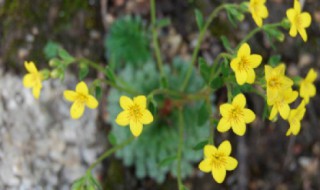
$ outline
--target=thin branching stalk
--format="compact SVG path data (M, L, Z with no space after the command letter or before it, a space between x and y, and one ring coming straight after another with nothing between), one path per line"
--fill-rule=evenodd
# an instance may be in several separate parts
M224 4L217 7L217 8L212 11L205 23L205 24L201 30L197 40L197 43L192 55L191 63L190 64L185 78L180 90L183 91L184 91L187 86L190 79L192 73L193 67L195 64L198 55L199 49L200 51L200 46L202 42L206 32L208 28L213 20L218 14L219 12L225 8L228 4Z
M181 177L181 160L183 148L184 134L184 121L182 110L182 109L180 106L179 113L179 142L178 147L177 162L177 178L178 188L179 190L183 190L183 185Z
M122 149L124 147L132 142L135 138L133 136L131 137L122 143L115 146L109 150L108 150L104 153L92 164L90 166L87 170L87 173L91 172L94 167L95 167L105 159L112 154L118 150Z

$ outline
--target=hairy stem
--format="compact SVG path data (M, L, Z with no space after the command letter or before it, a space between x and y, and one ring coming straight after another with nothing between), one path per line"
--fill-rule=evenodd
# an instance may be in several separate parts
M155 0L151 0L150 6L151 12L152 31L153 46L155 54L158 67L158 68L160 72L161 77L164 77L163 66L163 64L161 56L160 48L158 40L158 31L156 27L156 11Z

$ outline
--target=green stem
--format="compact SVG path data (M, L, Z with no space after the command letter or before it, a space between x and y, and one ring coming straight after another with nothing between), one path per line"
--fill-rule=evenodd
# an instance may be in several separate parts
M266 24L261 27L256 28L249 33L249 34L245 36L241 42L239 44L236 49L238 49L242 44L246 42L251 38L257 33L260 31L262 31L267 28L270 27L277 27L282 26L282 25L281 21L280 23Z
M84 62L88 64L88 66L92 67L92 68L96 69L96 70L104 73L105 72L105 68L101 66L95 62L92 61L86 58L80 58L76 59L77 63L78 61L80 62Z
M184 125L182 109L180 106L179 113L179 143L178 147L177 162L178 162L177 167L177 178L178 188L179 190L183 190L183 185L181 177L181 159L183 148L182 149L184 138Z
M116 146L115 146L109 150L108 150L103 154L92 164L90 166L87 170L86 172L88 173L92 171L91 170L104 160L106 158L118 150L122 149L124 147L132 142L135 138L135 137L131 136L133 137L131 137L122 143Z
M184 91L190 79L192 73L193 67L195 64L198 53L200 49L200 46L207 30L213 20L218 14L221 10L225 8L227 4L224 4L219 6L215 9L213 11L209 16L203 28L202 28L198 37L196 46L193 52L191 62L188 69L186 76L180 90L183 91Z
M153 48L154 48L156 59L158 67L158 68L160 72L161 77L164 77L163 64L160 51L160 47L158 41L158 31L156 27L156 13L155 0L151 0L150 8L151 10L151 14L152 30Z

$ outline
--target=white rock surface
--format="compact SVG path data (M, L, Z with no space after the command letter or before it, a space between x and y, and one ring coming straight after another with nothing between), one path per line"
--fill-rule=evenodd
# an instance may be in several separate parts
M65 88L74 89L76 83L75 79L70 79L66 80L68 85L63 84L59 81L46 81L42 90L40 100L34 100L30 89L25 89L22 84L22 78L9 74L4 75L0 73L0 181L0 189L18 189L22 190L35 189L69 189L73 180L83 175L88 167L103 150L102 141L99 141L95 123L97 114L97 110L86 110L84 116L79 120L71 120L69 114L70 103L65 101L62 94Z

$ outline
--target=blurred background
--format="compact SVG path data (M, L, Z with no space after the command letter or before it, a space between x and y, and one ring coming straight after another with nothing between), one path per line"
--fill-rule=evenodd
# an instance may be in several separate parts
M70 67L64 81L56 80L45 81L40 100L34 100L30 90L23 87L22 78L26 72L23 64L25 60L36 62L38 68L47 68L50 57L50 45L58 43L75 57L85 57L98 63L102 66L108 65L112 52L112 27L115 22L130 15L145 32L146 43L150 44L150 0L75 0L71 1L59 0L44 1L40 0L0 0L0 189L18 189L22 190L37 189L69 189L72 182L83 175L90 164L111 145L107 138L110 130L110 114L107 110L109 87L104 87L99 109L87 111L81 119L76 121L69 118L69 104L62 97L63 89L73 89L77 82L77 68ZM239 161L239 167L234 171L227 174L226 181L221 185L217 185L210 174L204 174L197 169L198 162L191 163L189 173L184 180L185 186L192 190L221 189L263 189L292 190L296 189L313 190L320 189L320 127L319 123L320 113L320 98L318 94L308 105L300 134L295 137L286 137L287 123L283 121L272 123L259 118L253 123L244 137L238 137L231 133L216 134L215 142L219 144L224 139L228 139L232 142L234 155ZM234 2L239 3L243 1L189 0L156 0L156 10L157 18L170 20L159 32L162 56L166 63L171 63L178 56L183 60L190 60L197 38L198 30L193 11L198 8L205 16L223 2ZM258 33L249 42L253 52L261 54L266 61L270 56L281 55L281 61L286 63L288 75L305 77L310 68L314 68L319 74L320 58L320 0L304 0L304 11L308 11L312 17L312 24L307 30L309 40L305 44L300 37L292 38L288 35L288 31L282 31L286 34L284 42L270 41L264 33ZM161 179L147 175L137 175L137 166L123 163L119 155L110 157L94 170L95 174L105 189L177 189L175 177L169 172L164 173ZM233 28L224 10L213 23L201 47L200 55L210 62L221 52L225 51L220 39L221 34L226 36L234 48L249 31L256 27L250 15L246 14L245 20ZM264 22L269 23L281 21L285 16L286 10L292 6L293 0L268 0L269 17ZM254 95L248 95L248 105L261 117L263 110L263 101ZM226 89L221 89L214 95L216 104L226 101ZM102 75L92 69L88 76L89 81ZM152 51L138 51L142 57L153 57ZM319 82L317 78L316 85L319 92Z

